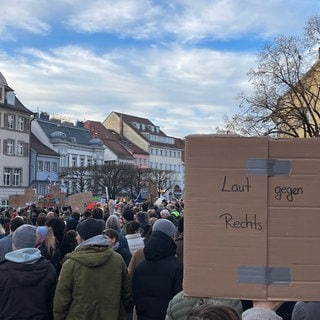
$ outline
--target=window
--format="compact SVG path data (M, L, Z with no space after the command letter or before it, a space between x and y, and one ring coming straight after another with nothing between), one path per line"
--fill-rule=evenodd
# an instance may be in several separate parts
M83 167L85 166L85 159L81 157L80 160L80 166Z
M38 171L43 171L43 161L38 161Z
M4 168L4 172L3 181L4 186L10 186L11 184L11 179L12 169L10 168Z
M50 162L49 161L45 161L44 164L44 171L49 172L50 172Z
M52 170L53 172L57 172L58 170L57 162L53 162L52 165Z
M14 140L13 140L8 139L4 141L5 144L5 148L4 149L6 154L9 155L14 155Z
M19 156L23 156L24 154L24 143L22 142L18 142L17 145L17 155Z
M0 103L4 103L4 87L2 86L0 86Z
M15 115L9 114L7 116L7 125L6 125L8 129L14 129L14 119L15 121L14 116Z
M22 169L16 168L4 168L3 182L4 186L19 186L21 185L22 175Z
M14 92L10 91L11 92L7 92L6 97L7 95L7 103L14 106L15 104L15 96Z
M38 193L39 195L43 195L47 193L47 185L42 183L38 185Z
M20 186L21 182L21 169L13 169L12 185L15 186Z
M92 159L87 159L87 166L90 167L92 163Z
M72 157L72 166L75 167L77 166L77 158L76 157Z
M18 130L21 131L25 131L25 118L20 116L18 119Z

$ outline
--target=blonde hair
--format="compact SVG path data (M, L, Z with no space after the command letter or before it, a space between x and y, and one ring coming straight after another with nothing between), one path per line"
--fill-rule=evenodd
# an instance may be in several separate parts
M54 233L52 227L46 227L48 228L48 232L46 238L45 236L44 242L43 242L49 253L49 254L53 256L55 254L56 248L56 239L54 235Z

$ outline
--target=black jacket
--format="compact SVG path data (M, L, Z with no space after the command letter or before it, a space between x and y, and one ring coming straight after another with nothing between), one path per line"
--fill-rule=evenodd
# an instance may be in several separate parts
M144 247L145 260L140 263L136 268L133 275L133 286L134 300L138 317L139 320L161 320L165 319L166 312L169 302L176 294L182 290L183 268L182 262L175 256L176 250L176 245L173 239L159 231L154 231Z
M0 320L48 320L52 319L52 306L56 281L56 273L52 264L44 258L40 258L37 262L32 264L18 263L7 261L3 261L0 265Z

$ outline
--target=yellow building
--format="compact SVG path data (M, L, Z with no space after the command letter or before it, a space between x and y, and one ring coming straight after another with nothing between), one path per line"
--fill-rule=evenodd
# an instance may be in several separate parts
M299 80L299 75L292 74L292 78L296 77L298 79L297 83L289 83L290 88L278 101L278 107L276 112L274 112L273 119L280 131L279 137L300 137L304 138L320 136L320 58Z

